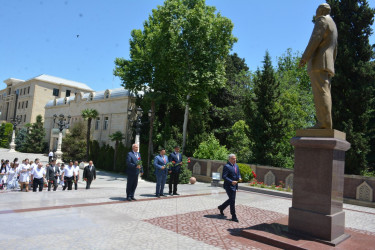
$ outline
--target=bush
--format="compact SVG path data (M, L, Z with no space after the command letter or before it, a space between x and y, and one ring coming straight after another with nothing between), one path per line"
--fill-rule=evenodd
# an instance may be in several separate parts
M250 182L254 177L255 179L255 175L253 171L249 165L245 164L237 163L237 164L239 167L240 172L242 179L243 182Z
M195 151L193 155L196 158L201 159L222 160L226 161L228 157L228 151L225 146L221 146L218 140L212 133L207 139L200 143L199 147Z
M2 123L0 127L0 147L4 148L8 148L11 141L12 134L13 130L13 125L10 123Z

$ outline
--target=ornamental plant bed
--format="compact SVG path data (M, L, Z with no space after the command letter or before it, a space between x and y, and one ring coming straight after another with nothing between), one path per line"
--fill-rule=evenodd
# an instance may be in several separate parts
M265 182L259 182L255 179L253 179L250 183L249 181L249 186L254 187L270 189L279 191L288 192L292 192L292 189L288 186L289 187L285 187L285 182L284 184L281 180L279 183L279 185L272 185L270 186L263 183Z

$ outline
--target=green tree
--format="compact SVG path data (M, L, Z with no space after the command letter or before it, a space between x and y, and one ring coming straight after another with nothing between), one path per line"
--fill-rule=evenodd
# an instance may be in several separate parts
M239 120L233 125L232 130L232 134L229 138L228 140L230 145L231 145L230 151L235 154L236 154L238 163L239 162L246 163L248 163L254 158L250 149L252 145L252 143L248 137L249 130L249 126L243 120Z
M255 142L252 150L254 154L254 158L257 163L279 167L286 167L286 157L283 155L281 150L283 133L286 126L285 121L282 116L282 111L280 105L280 82L278 81L268 52L267 51L264 59L262 72L258 69L255 74L254 78L253 95L249 101L248 105L249 113L248 111L249 117L248 124L250 128L250 139Z
M210 134L207 139L201 142L196 150L193 155L196 158L202 159L221 160L227 160L228 158L228 154L229 154L227 149L225 146L221 146L219 141L215 137L213 134Z
M45 137L45 130L43 124L43 119L41 115L37 115L36 120L36 122L31 124L26 135L26 139L24 147L26 152L35 153L43 153L46 147L46 143L44 139Z
M20 152L26 152L26 147L25 149L26 144L26 140L28 129L23 127L17 131L15 140L16 146L16 150ZM31 124L30 125L31 127Z
M0 146L3 148L8 148L11 140L13 129L13 125L10 123L2 123L0 127Z
M335 75L332 80L332 109L333 127L346 133L347 139L351 144L351 148L346 154L345 172L348 174L359 174L367 169L368 165L367 161L367 157L370 152L370 140L375 140L371 137L371 132L375 127L374 123L370 124L370 120L374 115L375 67L371 60L374 55L373 48L369 42L369 38L373 31L371 27L374 21L375 9L371 8L366 0L328 0L327 2L331 7L331 14L337 26L338 32L338 51L335 66Z
M111 141L115 141L114 157L113 162L113 170L116 170L116 162L118 149L119 145L122 141L125 138L123 133L120 131L116 131L116 132L110 135L109 138L110 136Z
M92 119L96 119L97 118L99 114L97 110L93 109L83 109L81 115L86 121L87 119L87 127L86 144L86 160L89 160L89 153L90 147L89 149L90 144L90 140L91 128Z
M143 97L155 105L156 115L155 124L158 120L163 122L156 126L156 135L161 134L165 141L170 140L170 129L173 125L170 119L170 112L174 107L183 108L188 105L187 111L191 110L192 113L198 113L209 106L208 94L223 87L225 82L225 60L236 39L232 34L233 24L229 19L216 12L216 8L206 5L204 0L166 0L162 6L158 6L144 23L143 30L135 30L131 31L130 50L130 60L116 58L114 74L122 79L124 87L132 91L147 91ZM181 127L181 119L177 123Z
M76 160L79 161L84 160L86 155L86 134L87 130L86 126L83 121L78 121L73 124L69 130L69 133L66 134L65 138L63 138L62 147L63 156L62 156L64 161Z

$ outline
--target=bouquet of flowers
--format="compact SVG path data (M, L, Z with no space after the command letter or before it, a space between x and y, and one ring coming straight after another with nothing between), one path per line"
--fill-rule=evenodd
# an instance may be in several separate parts
M176 162L174 161L170 161L172 162L168 162L165 166L167 170L168 168L168 171L172 171L170 170L175 166Z
M138 165L142 166L142 162L141 157L138 157L136 164L138 167Z

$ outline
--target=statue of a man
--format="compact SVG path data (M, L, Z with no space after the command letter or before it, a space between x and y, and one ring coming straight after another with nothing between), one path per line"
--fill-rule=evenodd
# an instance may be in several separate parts
M332 107L331 92L331 78L335 75L334 64L337 53L337 37L338 35L336 26L330 15L331 7L325 3L318 6L316 11L315 24L310 40L304 52L300 62L300 67L303 67L307 62L308 66L308 72L311 82L316 112L317 122L313 128L320 129L332 129L332 118L331 111Z

